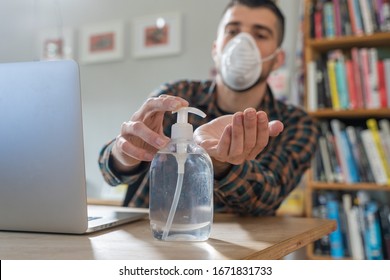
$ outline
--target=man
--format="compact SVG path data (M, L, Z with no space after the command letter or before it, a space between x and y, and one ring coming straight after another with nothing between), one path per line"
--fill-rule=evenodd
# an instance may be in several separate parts
M172 111L184 106L196 107L206 113L208 117L201 119L189 115L189 121L196 129L194 136L195 141L207 151L212 159L214 170L214 212L230 212L253 215L273 215L283 200L299 182L305 170L309 167L311 158L315 151L319 130L313 120L302 110L275 100L267 83L267 76L284 63L284 52L280 49L284 34L284 16L273 2L268 0L232 0L228 5L220 22L216 39L212 47L212 55L217 71L215 81L181 81L164 85L152 95L130 119L122 125L120 134L103 148L100 155L99 162L104 178L112 185L123 183L130 185L123 205L139 207L148 207L149 184L148 173L151 160L157 151L168 143L171 125L176 122L176 116L166 111Z

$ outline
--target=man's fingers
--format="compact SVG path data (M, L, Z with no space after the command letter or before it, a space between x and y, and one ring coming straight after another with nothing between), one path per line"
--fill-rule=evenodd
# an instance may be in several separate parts
M279 121L270 121L268 125L269 129L269 133L271 137L275 137L277 136L283 131L284 127L283 123Z
M232 125L227 125L224 130L219 141L219 143L217 149L217 158L218 160L222 159L226 160L227 156L228 156L231 145L232 133Z
M257 126L256 128L257 119L256 110L252 108L251 108L244 110L244 151L252 150L255 146L256 142Z
M159 149L163 147L168 143L170 139L166 136L162 136L152 130L142 122L138 121L132 122L134 121L130 121L122 124L121 131L121 135L125 137L130 136L135 136L139 138L151 146L155 147L155 148Z
M153 112L160 112L173 111L178 109L182 107L188 106L188 102L185 100L179 97L164 95L160 95L162 96L156 97L148 98L144 104L142 106L135 114L136 118L140 119L144 118L146 114L149 114Z
M231 142L229 153L229 157L230 157L234 158L243 154L244 152L244 114L241 112L239 112L234 114L233 120Z
M247 158L250 159L254 159L265 147L268 144L269 138L268 117L266 113L262 111L258 112L257 113L257 129L256 144L255 146L248 155Z
M135 146L128 141L124 138L125 137L120 136L117 138L115 143L116 149L119 154L116 158L124 165L127 166L136 165L140 161L151 161L155 155L150 152L143 149Z

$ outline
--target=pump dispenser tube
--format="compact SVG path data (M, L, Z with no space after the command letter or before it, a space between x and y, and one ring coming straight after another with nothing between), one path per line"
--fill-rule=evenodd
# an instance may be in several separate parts
M154 235L157 239L165 241L173 241L177 240L186 241L198 241L207 239L210 230L213 210L212 203L213 170L211 160L207 153L193 142L193 129L192 125L188 123L188 112L194 113L202 117L206 116L203 112L198 109L190 107L184 107L172 113L178 113L177 123L172 126L171 142L165 149L158 152L151 165L150 210L151 227ZM170 199L172 202L166 211L167 217L165 221L159 213L163 213ZM170 177L164 180L158 176ZM171 171L172 167L176 169L176 173ZM200 196L197 197L198 192Z

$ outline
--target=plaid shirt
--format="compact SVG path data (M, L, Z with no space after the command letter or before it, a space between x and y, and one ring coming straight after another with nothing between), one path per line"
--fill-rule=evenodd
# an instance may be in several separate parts
M284 125L284 130L279 136L271 138L266 148L253 160L249 160L240 165L234 165L225 177L218 179L214 179L214 212L230 212L253 215L273 215L283 200L298 184L305 171L310 165L312 155L315 153L319 131L317 123L301 109L274 99L269 87L262 102L256 109L265 111L268 115L269 120L280 120ZM193 124L194 129L214 119L227 113L218 108L216 100L216 89L211 81L191 81L183 80L175 83L165 84L152 95L157 96L162 94L179 96L187 100L190 106L198 108L208 115L203 119L193 114L188 114L189 122ZM106 181L111 185L128 184L128 191L124 202L124 206L139 207L148 207L149 197L149 178L148 174L150 162L142 162L138 169L130 174L119 174L111 168L110 155L114 139L102 148L99 158L99 166ZM176 121L176 116L166 112L164 123L164 133L169 136L171 127Z

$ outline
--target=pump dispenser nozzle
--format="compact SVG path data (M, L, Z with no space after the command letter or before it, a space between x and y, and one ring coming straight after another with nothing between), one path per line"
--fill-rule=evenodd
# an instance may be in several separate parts
M178 110L171 112L173 113L177 113L177 123L172 125L172 129L171 138L177 141L177 152L176 157L178 164L178 173L184 173L184 167L187 156L186 154L187 150L187 145L186 141L193 139L193 127L188 121L188 113L193 113L198 115L204 118L207 115L199 109L192 107L183 107Z
M172 127L172 133L171 138L174 139L192 140L193 134L193 129L192 125L188 122L188 113L193 113L203 118L207 115L205 113L198 109L193 107L183 107L178 110L171 112L173 113L177 113L177 123L175 123Z

